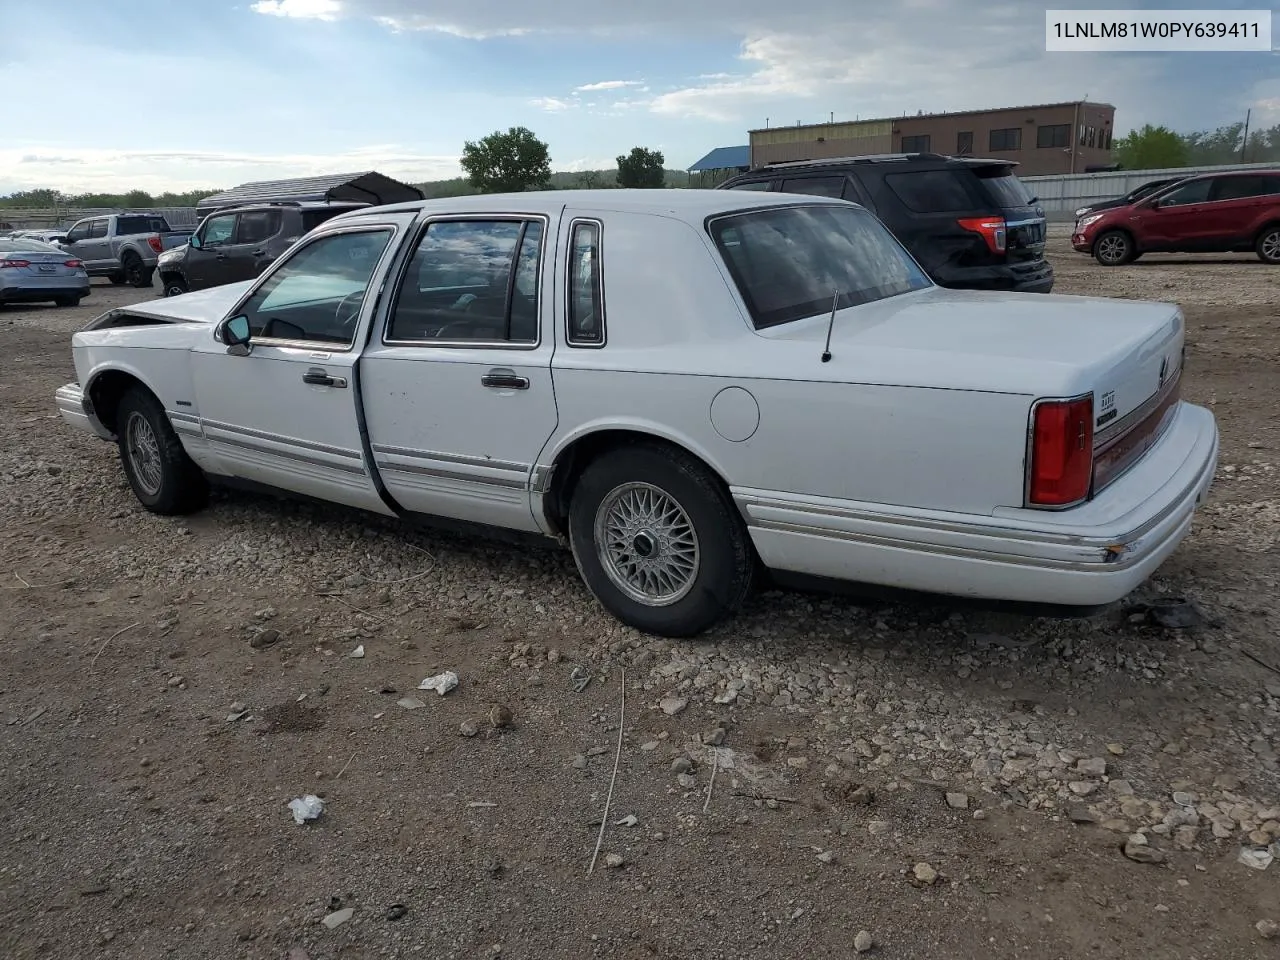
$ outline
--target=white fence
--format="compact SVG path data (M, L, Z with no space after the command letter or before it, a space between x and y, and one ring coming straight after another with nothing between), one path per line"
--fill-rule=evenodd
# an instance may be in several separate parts
M89 217L133 213L159 214L164 216L171 227L176 229L193 228L200 222L195 207L152 207L132 209L126 208L88 208L61 206L57 208L0 208L0 223L8 223L12 229L67 229L77 221Z
M1071 175L1025 176L1019 177L1037 197L1050 222L1074 219L1074 210L1089 203L1121 196L1138 186L1153 180L1207 173L1257 169L1268 170L1280 169L1280 162L1257 163L1142 170L1129 170Z

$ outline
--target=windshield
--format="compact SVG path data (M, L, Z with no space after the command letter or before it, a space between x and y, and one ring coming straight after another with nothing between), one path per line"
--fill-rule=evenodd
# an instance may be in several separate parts
M835 305L842 309L932 286L931 281L884 225L860 206L830 204L777 207L726 216L713 221L708 228L758 329L826 313Z

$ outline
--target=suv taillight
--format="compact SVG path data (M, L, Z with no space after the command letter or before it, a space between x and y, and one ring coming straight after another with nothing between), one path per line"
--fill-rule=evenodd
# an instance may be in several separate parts
M1006 253L1007 241L1006 220L1002 217L981 217L961 219L957 221L958 226L964 229L981 235L992 253L1001 254Z
M158 236L152 236L148 238L148 244L154 252L159 253L163 252L163 240Z
M1029 505L1051 507L1069 506L1085 499L1089 494L1093 463L1093 397L1088 396L1066 400L1041 400L1033 407L1027 497Z

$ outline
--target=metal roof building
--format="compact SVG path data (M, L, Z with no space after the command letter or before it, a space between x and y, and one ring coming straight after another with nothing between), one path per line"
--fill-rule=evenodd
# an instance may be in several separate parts
M717 184L735 173L748 171L750 164L750 149L748 145L715 148L688 168L687 172L692 175L698 174L696 186L701 187Z
M200 200L197 206L198 213L202 217L218 209L255 203L287 201L303 202L350 201L379 205L424 199L424 194L417 188L373 171L274 181L251 182Z

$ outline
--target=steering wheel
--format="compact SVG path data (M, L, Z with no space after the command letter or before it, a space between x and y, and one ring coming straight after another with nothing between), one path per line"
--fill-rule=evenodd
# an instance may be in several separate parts
M365 292L364 290L357 290L344 296L335 307L335 321L339 327L354 326L358 319Z

